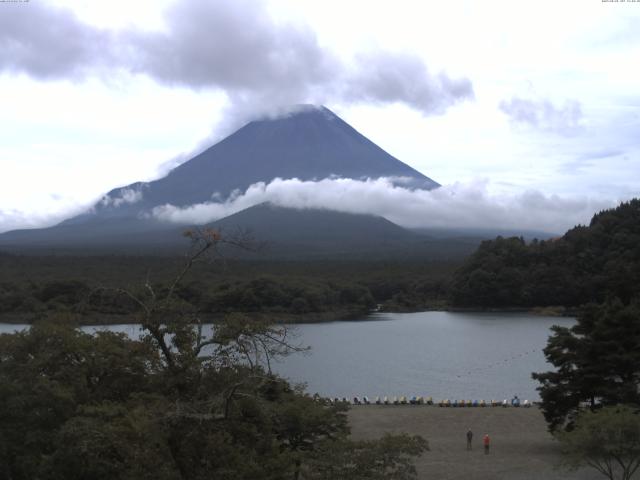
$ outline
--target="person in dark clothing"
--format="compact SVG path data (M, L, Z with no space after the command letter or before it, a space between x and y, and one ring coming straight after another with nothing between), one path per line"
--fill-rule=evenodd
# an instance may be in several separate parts
M472 445L473 433L470 428L466 433L467 443L467 450L472 450Z

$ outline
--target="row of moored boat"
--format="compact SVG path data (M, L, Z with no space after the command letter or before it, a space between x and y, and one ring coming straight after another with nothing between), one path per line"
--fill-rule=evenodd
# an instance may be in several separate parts
M502 401L498 400L492 400L488 401L482 400L456 400L444 399L434 403L433 397L428 397L414 396L409 398L405 396L381 397L377 396L373 400L366 396L360 397L355 397L351 398L343 397L337 397L330 399L330 403L345 403L355 405L367 405L371 404L384 405L436 405L442 407L522 407L527 408L532 406L532 402L525 400L521 402L519 398L515 396L512 400L503 399Z

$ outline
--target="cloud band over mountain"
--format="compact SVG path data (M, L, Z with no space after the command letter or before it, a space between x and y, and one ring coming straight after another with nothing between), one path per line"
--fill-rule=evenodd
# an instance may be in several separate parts
M237 192L225 202L206 202L182 208L171 205L163 205L153 209L152 216L160 220L186 224L201 224L217 220L254 205L267 202L280 206L294 208L320 208L352 213L380 215L397 224L413 228L490 228L524 230L532 230L561 233L577 224L588 224L593 214L597 211L614 206L614 202L583 197L563 198L556 195L547 196L537 191L529 191L516 195L490 194L487 182L458 183L432 190L411 190L398 185L396 179L381 178L375 180L325 179L317 182L294 179L276 179L269 183L256 183L243 192Z
M320 103L331 100L349 103L403 103L427 115L440 114L455 103L474 98L472 82L465 78L453 79L443 72L431 72L418 56L406 53L372 52L360 54L353 62L346 63L333 52L321 46L310 27L275 22L262 1L222 0L214 2L175 2L165 13L165 28L153 32L132 28L114 31L99 29L82 22L69 10L39 2L3 5L3 13L0 17L0 72L23 73L40 80L61 79L80 80L91 75L108 79L116 72L147 75L159 83L193 89L215 89L225 91L231 103L231 112L240 117L262 113L279 106L305 102Z

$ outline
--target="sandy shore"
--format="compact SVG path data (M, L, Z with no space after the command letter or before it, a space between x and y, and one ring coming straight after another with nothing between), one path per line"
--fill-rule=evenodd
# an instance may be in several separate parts
M557 467L561 458L559 446L547 431L543 416L538 408L442 408L435 406L419 406L368 405L352 407L349 413L353 439L368 439L381 436L384 432L418 434L429 441L430 449L416 463L420 479L473 480L527 480L540 479L547 480L574 479L587 480L604 478L594 470L588 469L572 472ZM492 439L490 455L484 455L481 438L487 432ZM466 451L466 433L469 428L474 432L473 451Z

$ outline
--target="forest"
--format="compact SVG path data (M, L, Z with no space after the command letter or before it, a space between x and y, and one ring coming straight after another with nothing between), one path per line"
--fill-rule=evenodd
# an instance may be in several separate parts
M279 322L303 322L358 318L377 310L399 312L435 309L529 309L543 307L561 307L572 314L590 302L600 303L615 296L626 304L639 295L640 283L640 200L636 199L595 215L588 226L576 226L557 239L525 241L522 237L498 238L482 242L476 252L464 259L427 260L387 259L347 260L326 259L284 261L229 258L196 265L187 281L181 284L176 295L204 316L214 320L229 312L240 312ZM105 255L56 255L37 256L0 253L0 321L31 323L33 319L58 313L72 313L85 323L118 323L134 313L136 306L127 298L117 294L116 289L123 287L137 288L147 281L160 290L166 286L184 257Z
M373 310L400 312L434 309L529 309L543 307L561 307L572 314L590 302L600 303L614 297L628 304L640 292L640 200L636 199L595 215L588 226L576 226L557 239L525 241L522 237L498 238L482 242L476 252L464 259L423 260L391 259L344 260L326 259L284 261L229 258L195 265L188 280L181 284L175 295L212 321L229 312L240 312L277 322L306 322L361 318ZM185 257L105 255L47 255L41 256L0 253L0 321L31 323L34 319L59 313L72 313L84 323L115 323L124 321L135 312L136 306L127 298L117 294L117 287L140 288L140 284L151 283L158 290L164 289Z
M475 253L469 257L453 276L449 297L452 305L462 307L496 308L513 307L525 308L551 306L578 307L592 302L601 303L609 298L618 298L626 305L640 293L640 200L635 199L595 215L588 226L576 226L561 237L551 240L526 242L521 238L499 238L483 242Z
M423 261L419 262L397 261L298 261L284 262L230 259L197 264L176 293L181 300L188 303L202 315L215 319L229 312L241 312L282 322L308 322L362 317L373 310L406 311L441 308L446 304L451 274L459 264L452 262ZM147 281L159 290L167 287L184 257L124 256L30 256L0 254L0 321L31 323L35 318L58 313L72 313L86 323L119 323L135 312L136 306L131 300L118 294L116 290L123 287L138 288Z

